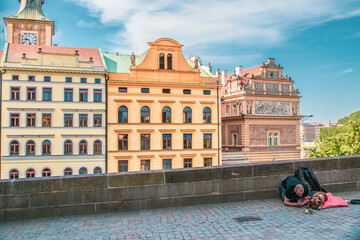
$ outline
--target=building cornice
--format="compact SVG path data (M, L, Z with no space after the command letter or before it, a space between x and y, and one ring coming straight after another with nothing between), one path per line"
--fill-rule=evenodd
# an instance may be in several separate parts
M223 96L222 101L223 104L225 100L235 100L236 98L243 97L247 97L247 100L254 100L249 98L253 97L251 98L273 98L274 100L277 98L297 99L300 99L302 96L283 95L279 95L261 94L256 94L238 93L240 94L229 95Z
M181 86L181 88L189 87L190 88L200 88L202 89L206 87L206 89L216 89L217 87L221 88L223 86L220 84L216 84L204 83L196 84L185 82L167 82L151 81L147 81L125 80L121 80L109 79L108 81L108 85L114 87L125 86L129 87L130 86L139 86L143 87L150 86L155 86L168 87Z
M22 72L27 72L46 73L55 73L74 74L79 74L79 75L83 74L102 75L106 74L106 72L104 71L97 71L89 69L88 70L64 69L44 68L28 67L30 68L24 67L9 67L5 65L6 66L1 66L2 69L5 69L9 71Z
M239 120L256 119L265 119L270 120L268 119L275 120L300 120L305 117L303 116L279 116L261 115L241 115L237 116L233 116L221 117L222 121L231 120Z

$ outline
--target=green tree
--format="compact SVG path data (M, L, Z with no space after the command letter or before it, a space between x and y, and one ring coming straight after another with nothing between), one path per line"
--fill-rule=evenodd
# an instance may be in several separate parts
M337 120L337 124L345 124L349 121L349 117L347 116L345 117L344 117L340 119Z
M348 131L348 127L344 126L336 126L332 127L325 127L320 129L320 141L323 142L327 139L331 137L333 137L338 135L342 133L346 133Z
M351 120L355 121L360 120L360 111L357 111L352 113L348 116L344 117L340 119L338 119L337 124L345 124L349 121Z
M344 127L347 128L347 131L327 138L322 142L315 141L315 147L311 148L304 148L309 151L308 158L331 157L337 156L352 155L356 155L360 154L360 121L354 121L350 120Z

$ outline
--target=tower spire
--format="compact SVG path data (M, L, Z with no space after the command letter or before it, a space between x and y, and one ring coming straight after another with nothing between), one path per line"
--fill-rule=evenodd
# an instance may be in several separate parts
M54 21L46 18L42 10L42 7L46 0L17 0L20 4L19 10L12 16L4 18L7 28L7 42L11 43L20 44L43 45L52 46L52 37L55 33Z
M11 18L20 19L39 20L46 21L51 21L50 19L46 18L42 10L42 7L45 2L45 0L17 0L20 2L20 6L18 12L14 15L7 18Z

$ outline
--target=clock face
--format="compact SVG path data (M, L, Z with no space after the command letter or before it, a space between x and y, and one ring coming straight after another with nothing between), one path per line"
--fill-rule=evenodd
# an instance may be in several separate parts
M24 33L22 36L22 44L31 45L36 45L37 43L37 34L35 33Z

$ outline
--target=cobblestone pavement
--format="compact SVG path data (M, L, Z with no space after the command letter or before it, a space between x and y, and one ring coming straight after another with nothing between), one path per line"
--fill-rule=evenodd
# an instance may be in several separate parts
M310 215L304 214L304 208L285 207L279 199L260 200L191 206L150 210L144 210L116 213L108 213L88 215L30 219L0 223L0 239L360 239L360 205L351 205L347 207L320 210ZM333 194L346 199L360 199L360 192L346 192ZM243 216L261 217L263 220L238 223L233 218Z

